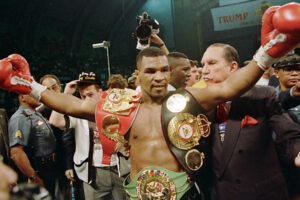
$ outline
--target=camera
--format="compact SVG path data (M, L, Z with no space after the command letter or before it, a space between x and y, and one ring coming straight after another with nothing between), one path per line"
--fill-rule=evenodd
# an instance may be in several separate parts
M53 200L50 194L45 188L37 186L37 185L29 183L22 183L16 185L12 188L10 193L11 197L10 200Z
M159 24L157 20L153 19L149 16L147 12L143 12L141 16L138 16L136 17L138 25L136 28L136 36L138 40L137 47L137 49L142 50L150 46L150 42L151 36L152 33L157 34L159 33Z

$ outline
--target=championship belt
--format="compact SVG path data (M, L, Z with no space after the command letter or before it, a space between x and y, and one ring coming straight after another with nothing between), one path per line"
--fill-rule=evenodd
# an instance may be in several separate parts
M206 171L208 160L211 153L210 125L213 118L206 115L204 109L201 107L190 93L183 89L181 89L168 93L164 100L162 108L162 122L163 132L167 143L171 151L178 161L190 176L192 178L201 174L206 175L205 171Z
M130 182L128 179L129 177L126 178L123 184L126 194L133 200L154 200L158 199L163 200L174 200L179 199L193 186L193 182L191 182L189 177L186 172L175 172L156 166L150 166L143 168Z
M142 174L138 177L137 182L136 190L137 196L139 200L150 199L156 199L154 198L161 199L172 200L176 200L176 187L174 181L170 178L168 174L161 170L156 170L150 169L142 172Z
M133 122L133 119L138 109L140 97L139 93L133 90L129 89L113 89L107 93L105 92L102 99L98 102L96 110L95 118L102 146L103 152L103 156L102 163L109 165L110 163L112 153L116 144L121 143L123 144L127 142L124 137L124 134L127 133Z

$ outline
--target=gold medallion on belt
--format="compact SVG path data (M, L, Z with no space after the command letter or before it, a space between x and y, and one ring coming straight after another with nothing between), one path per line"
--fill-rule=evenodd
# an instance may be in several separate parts
M134 90L128 89L119 89L113 88L115 89L110 90L104 100L102 107L103 110L108 112L117 114L122 115L129 115L131 111L131 109L134 105L135 104L131 102L135 102L139 101L140 97L138 93Z
M120 125L120 121L118 117L114 115L110 114L112 115L107 115L103 118L102 123L102 128L101 133L105 135L108 138L117 142L125 144L128 141L126 140L125 140L124 136L119 133Z
M168 174L162 171L162 170L148 169L150 170L146 170L141 173L137 180L136 190L137 196L139 200L151 199L156 200L176 200L176 188L175 184L171 179Z
M189 113L180 113L171 119L168 125L168 137L173 145L180 149L187 150L188 150L194 147L199 144L199 140L203 137L208 137L210 133L210 123L207 118L204 114L200 114L196 117L193 115Z
M188 151L185 156L185 162L188 168L193 171L197 171L198 170L202 167L205 157L204 153L199 151L196 149L192 149Z

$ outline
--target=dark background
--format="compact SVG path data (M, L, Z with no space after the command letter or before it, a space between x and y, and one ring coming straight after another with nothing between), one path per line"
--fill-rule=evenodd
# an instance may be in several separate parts
M29 62L32 74L37 80L45 74L56 74L63 83L79 78L78 74L83 71L93 71L99 75L104 85L107 79L107 62L105 48L93 49L91 44L100 42L104 40L112 42L109 49L111 68L111 74L120 73L127 77L135 70L135 58L137 54L136 45L136 40L131 37L131 33L135 31L137 23L136 16L141 15L143 11L147 11L151 17L157 19L160 24L160 36L165 42L170 51L178 51L186 53L190 59L200 60L205 48L212 43L217 42L229 43L238 49L242 61L251 59L255 51L260 46L260 26L215 32L213 25L210 9L219 6L219 1L215 0L86 0L12 0L1 2L0 11L0 59L12 53L18 53L24 56ZM0 90L0 107L6 108L9 114L14 112L18 104L15 94Z

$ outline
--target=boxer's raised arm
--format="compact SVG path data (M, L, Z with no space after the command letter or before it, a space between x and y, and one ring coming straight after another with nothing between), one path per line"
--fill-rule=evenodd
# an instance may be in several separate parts
M96 102L92 101L88 101L88 100L84 101L70 94L58 93L48 90L46 90L41 93L41 97L40 101L54 110L60 113L66 114L74 117L86 119L90 121L95 121L95 117Z
M202 89L194 87L187 88L188 91L192 93L192 94L206 111L210 110L219 104L235 98L241 96L245 92L255 85L255 84L259 79L264 72L258 67L255 61L251 61L248 65L240 69L233 73L224 81L220 83L211 85L208 87Z
M14 54L4 59L0 60L0 88L11 91L21 94L25 94L29 95L39 101L40 101L54 110L74 117L87 119L93 121L94 121L94 114L96 106L95 102L84 101L78 98L68 94L57 93L49 90L45 87L34 81L34 80L30 73L29 65L26 60L22 55Z
M299 45L300 41L300 4L296 3L291 3L281 6L270 7L264 14L262 19L261 38L261 46L251 62L246 66L232 74L226 81L204 89L192 88L188 89L202 106L204 109L209 110L219 104L239 96L252 87L259 79L265 70L266 70L281 57Z

